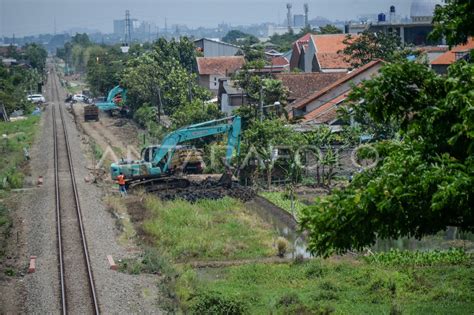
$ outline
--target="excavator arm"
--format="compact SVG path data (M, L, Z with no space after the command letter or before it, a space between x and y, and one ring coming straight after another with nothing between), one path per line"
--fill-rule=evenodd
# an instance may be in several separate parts
M118 109L118 105L115 101L115 98L119 95L121 99L121 102L125 103L126 101L126 94L127 92L125 88L122 88L119 84L109 91L107 98L105 102L97 103L96 105L100 110L105 111L111 110Z
M220 134L227 134L226 166L230 165L234 151L239 155L240 147L241 119L238 115L188 126L177 130L167 135L159 146L148 147L143 150L144 154L143 159L139 161L123 161L111 164L111 175L114 180L121 172L126 176L127 182L131 185L151 185L156 188L158 184L180 187L185 187L190 184L188 180L171 176L173 172L170 168L172 162L173 154L176 152L178 144L195 139L199 139ZM221 178L221 183L225 185L230 185L232 176L229 166L226 172Z
M153 154L152 163L155 167L166 158L166 161L162 169L163 174L168 170L174 153L178 144L195 139L199 139L219 134L227 133L228 139L226 154L226 163L230 164L234 150L239 154L240 148L241 118L238 115L226 118L188 126L177 130L167 135L164 139L158 150L154 151ZM221 123L224 121L228 121L228 123Z

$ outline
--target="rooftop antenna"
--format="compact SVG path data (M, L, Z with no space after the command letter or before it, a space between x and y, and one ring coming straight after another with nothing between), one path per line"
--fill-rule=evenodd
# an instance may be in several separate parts
M130 14L129 10L126 10L125 15L125 36L124 42L121 48L121 49L123 53L127 53L129 51L131 40L131 31Z
M291 11L292 5L291 3L287 3L286 7L287 9L287 15L288 31L291 32L292 30L292 24L291 22L292 20L291 16L292 18Z
M305 3L304 6L304 10L305 26L306 28L309 27L309 19L308 15L309 9L308 3Z

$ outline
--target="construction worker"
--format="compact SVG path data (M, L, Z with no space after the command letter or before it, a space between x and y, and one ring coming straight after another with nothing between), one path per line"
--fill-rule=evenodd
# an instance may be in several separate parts
M119 190L122 197L125 197L127 194L126 185L125 176L121 172L117 177L117 181L119 185Z

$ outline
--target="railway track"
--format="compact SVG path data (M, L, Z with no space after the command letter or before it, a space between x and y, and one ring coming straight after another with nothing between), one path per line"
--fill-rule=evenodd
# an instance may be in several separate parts
M49 78L51 86L54 147L54 170L55 186L57 233L61 304L61 310L63 314L99 314L99 307L84 229L82 214L71 154L71 149L68 136L58 84L58 78L53 69Z

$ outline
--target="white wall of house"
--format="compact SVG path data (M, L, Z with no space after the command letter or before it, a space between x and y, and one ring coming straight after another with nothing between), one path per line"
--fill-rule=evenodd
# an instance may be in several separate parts
M209 77L209 89L211 90L215 90L217 91L219 87L219 79L225 78L227 76L217 75L212 75L212 73Z
M346 73L349 71L346 69L339 69L341 68L334 69L329 68L325 69L321 69L321 72L326 73L332 73L339 72Z
M379 63L359 74L350 80L339 85L317 99L313 100L313 101L306 105L306 114L316 109L337 97L345 93L351 89L353 85L357 85L364 80L370 79L370 78L378 73L378 71L383 64Z
M305 52L304 59L304 72L308 73L312 72L312 62L315 55L317 51L317 49L312 36L311 37L308 43L308 47Z
M227 114L229 114L231 113L233 109L230 105L229 102L229 98L228 94L222 94L221 99L221 111Z

